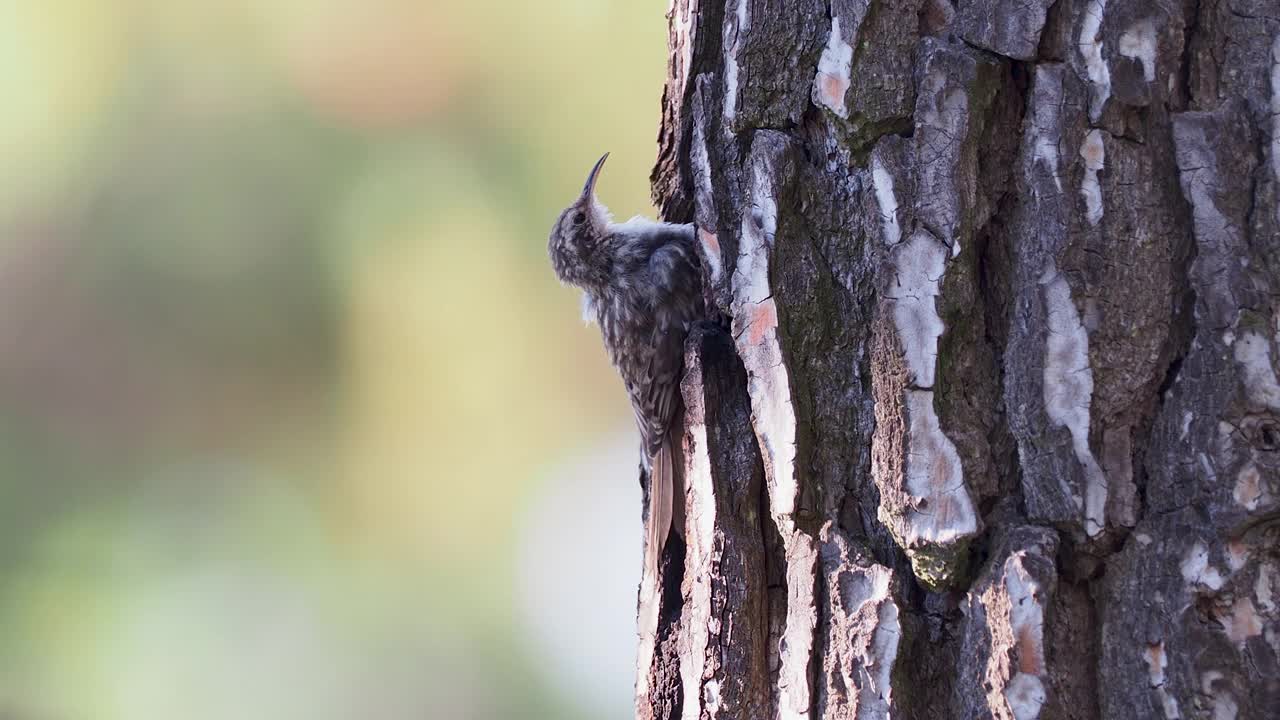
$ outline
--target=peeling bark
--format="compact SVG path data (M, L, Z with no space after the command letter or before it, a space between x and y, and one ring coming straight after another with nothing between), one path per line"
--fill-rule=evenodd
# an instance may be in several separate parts
M1062 718L1266 718L1280 705L1280 17L1273 0L803 0L796 2L672 0L669 68L652 192L666 219L697 224L707 301L724 319L693 332L687 345L685 399L686 526L664 551L661 587L646 589L636 701L639 718Z

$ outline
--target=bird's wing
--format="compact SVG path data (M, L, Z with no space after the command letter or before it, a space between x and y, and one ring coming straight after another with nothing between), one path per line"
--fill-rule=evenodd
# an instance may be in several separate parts
M646 571L652 571L656 579L657 563L673 522L682 517L683 491L683 458L679 454L682 428L678 427L677 420L683 405L679 387L684 366L684 341L690 327L702 313L697 257L688 249L675 245L668 245L654 254L650 264L651 279L648 285L656 295L653 301L653 329L650 343L636 352L642 357L635 365L640 371L635 378L628 378L628 388L642 440L642 446L650 479L650 521L647 528Z

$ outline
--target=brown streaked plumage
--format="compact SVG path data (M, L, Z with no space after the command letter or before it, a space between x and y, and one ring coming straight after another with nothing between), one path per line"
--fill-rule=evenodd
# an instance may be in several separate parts
M588 311L600 326L605 346L627 389L641 437L642 462L649 479L650 513L646 529L645 572L656 583L658 560L673 522L681 531L683 494L679 417L683 407L679 386L683 370L683 342L692 325L706 317L693 225L664 223L637 217L624 223L615 223L595 195L595 186L608 152L594 166L578 199L560 214L550 234L548 250L553 268L560 281L582 288Z

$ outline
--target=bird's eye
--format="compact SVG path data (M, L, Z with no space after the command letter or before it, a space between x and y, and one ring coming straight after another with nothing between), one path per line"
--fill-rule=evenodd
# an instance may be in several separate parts
M573 225L582 225L585 221L585 214L580 211L574 213L572 219Z

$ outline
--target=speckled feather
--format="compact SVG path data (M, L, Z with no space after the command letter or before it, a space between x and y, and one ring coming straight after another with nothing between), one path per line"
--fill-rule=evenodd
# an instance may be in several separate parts
M623 223L612 223L607 210L595 199L594 186L607 154L594 167L580 197L561 214L551 232L548 249L557 278L584 290L584 309L598 323L609 356L623 379L641 436L642 461L650 480L650 517L647 531L646 572L656 579L656 564L673 519L679 518L682 488L678 450L680 429L673 426L683 407L678 387L683 373L683 342L692 325L706 317L700 284L700 269L693 226L658 222L638 217Z

